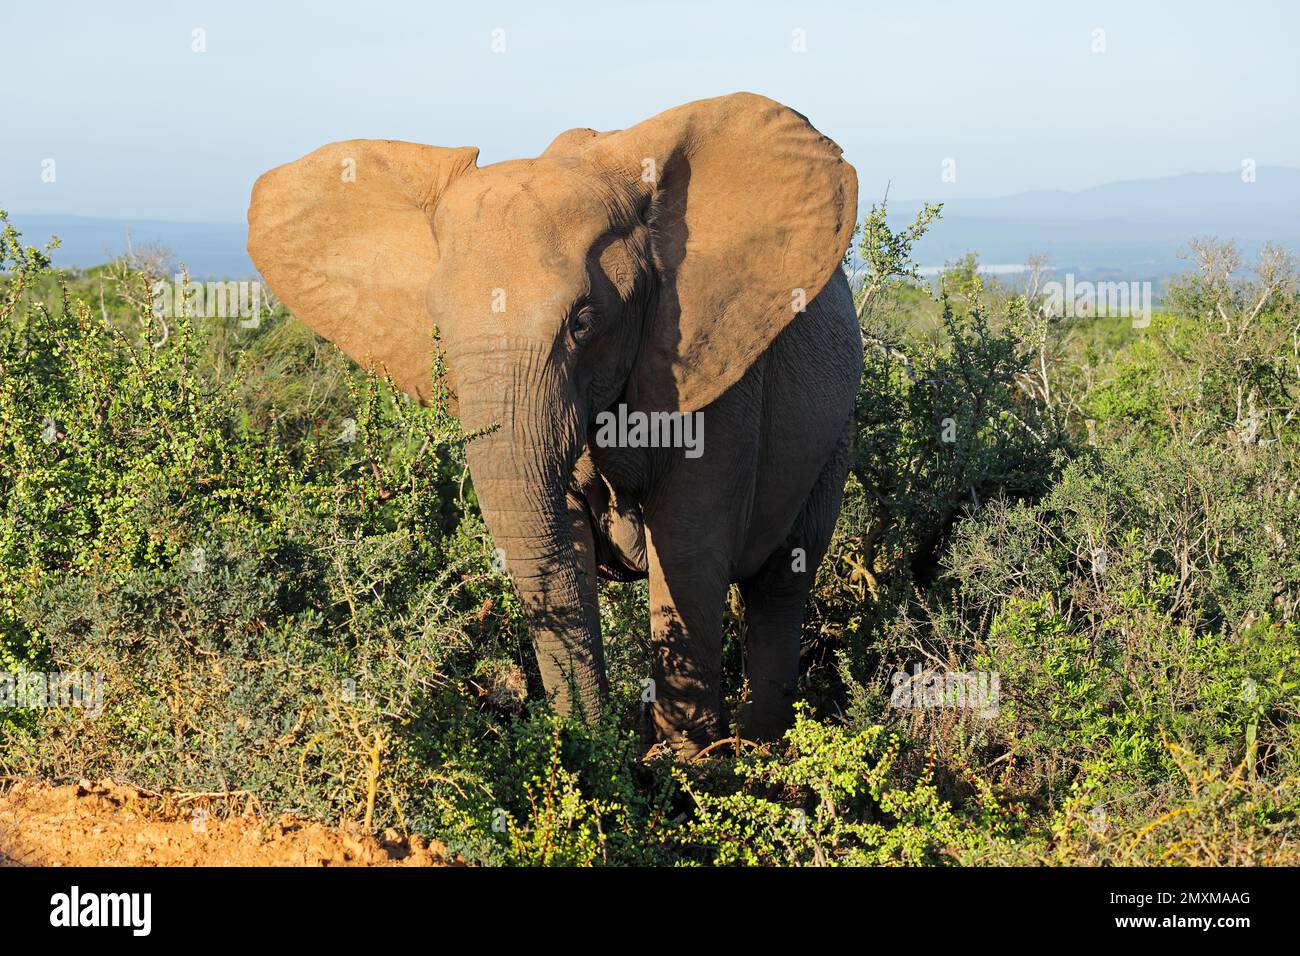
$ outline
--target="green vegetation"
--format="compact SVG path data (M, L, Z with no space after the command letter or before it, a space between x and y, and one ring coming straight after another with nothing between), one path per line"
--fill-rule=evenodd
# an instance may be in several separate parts
M106 699L98 718L74 708L0 708L0 772L64 781L107 776L153 790L228 795L215 803L432 834L473 862L527 864L1298 863L1300 692L1300 305L1291 261L1273 250L1244 278L1229 248L1199 243L1197 269L1177 283L1148 328L1113 319L1061 319L1048 314L1036 284L1022 295L982 279L971 259L953 266L933 293L915 277L908 251L938 210L898 234L877 209L863 222L859 295L865 363L856 451L843 514L807 617L800 720L782 743L764 748L737 739L688 764L646 745L641 679L649 671L643 584L605 585L603 610L614 706L596 727L569 724L526 695L535 678L518 604L493 555L464 466L464 436L443 404L425 410L358 369L277 307L248 329L233 319L170 319L165 333L148 309L152 267L120 263L64 277L5 224L0 253L0 672L102 672ZM919 694L923 706L897 706L900 671L996 676L977 708ZM732 703L742 697L743 622L729 618L726 664Z

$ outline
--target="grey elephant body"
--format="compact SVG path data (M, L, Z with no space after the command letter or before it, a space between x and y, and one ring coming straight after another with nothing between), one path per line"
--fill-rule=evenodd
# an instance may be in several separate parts
M861 375L861 340L847 279L840 271L733 386L702 411L705 454L687 458L680 448L598 448L595 427L588 429L588 445L575 470L569 500L588 571L613 580L650 579L657 723L699 746L723 732L724 713L719 695L724 603L730 583L739 583L746 603L749 705L744 716L746 732L765 739L788 725L797 682L801 630L807 597L836 522L849 461L854 402Z
M790 723L806 599L836 520L846 471L854 398L862 368L860 335L841 263L856 219L856 174L835 145L794 111L756 94L742 93L682 105L622 131L569 130L537 157L477 167L477 151L371 139L333 143L260 177L249 208L249 252L269 284L300 319L423 402L434 397L431 353L436 325L460 417L467 430L491 429L466 449L483 518L523 600L542 682L562 712L593 716L607 696L596 577L649 578L656 729L689 753L722 735L721 666L723 609L730 584L738 581L745 602L749 695L741 726L748 736L775 737ZM703 419L702 447L635 447L599 440L601 414L615 410Z

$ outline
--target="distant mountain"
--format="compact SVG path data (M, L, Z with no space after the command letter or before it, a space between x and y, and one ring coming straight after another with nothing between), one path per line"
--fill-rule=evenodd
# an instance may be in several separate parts
M1241 172L1195 173L1160 178L1115 182L1079 191L1037 190L996 198L948 200L941 221L918 246L915 256L926 266L937 266L974 250L986 265L1024 263L1031 255L1046 254L1052 267L1082 275L1106 275L1133 279L1160 278L1185 269L1187 264L1179 255L1191 238L1210 236L1235 240L1248 257L1265 241L1276 241L1300 250L1300 169L1264 165L1256 170L1254 182L1243 182ZM921 205L920 200L890 202L890 219L900 221L913 217Z
M1209 235L1235 240L1249 258L1263 241L1278 241L1300 250L1300 169L1264 165L1256 170L1255 182L1243 182L1241 172L1199 173L1111 183L1080 191L1038 190L996 198L948 200L941 221L918 246L915 258L925 266L936 267L974 251L987 266L1021 264L1036 254L1045 254L1054 269L1082 276L1156 280L1184 270L1187 264L1179 255L1189 239ZM41 243L57 233L63 242L54 259L60 267L92 267L126 251L129 243L137 249L153 243L164 246L198 278L245 278L255 274L245 250L246 226L242 221L205 223L93 218L57 215L13 215L12 219L27 243ZM889 217L895 222L912 219L921 201L891 200Z
M25 245L41 245L57 234L62 244L53 254L54 265L65 268L82 268L101 264L123 254L130 248L141 250L151 245L162 246L170 251L176 264L184 263L193 277L202 279L223 278L237 279L252 277L257 274L245 251L247 225L242 222L181 222L141 219L115 219L60 215L36 215L10 214L11 223L22 233Z

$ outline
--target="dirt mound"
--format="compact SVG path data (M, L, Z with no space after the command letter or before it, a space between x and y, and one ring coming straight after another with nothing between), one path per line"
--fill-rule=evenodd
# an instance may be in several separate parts
M380 840L367 833L332 828L286 816L270 824L253 813L229 814L237 802L227 795L174 795L160 798L110 781L53 787L24 780L0 796L0 866L447 866L446 848L438 842L428 846L419 836L405 838L390 830Z

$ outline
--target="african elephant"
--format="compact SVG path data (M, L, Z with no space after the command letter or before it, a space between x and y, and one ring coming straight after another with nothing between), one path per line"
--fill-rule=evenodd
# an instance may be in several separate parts
M739 93L679 106L622 131L569 130L537 157L477 167L477 148L441 148L387 140L354 140L327 145L258 179L249 206L249 253L267 283L296 316L365 366L382 366L400 387L423 402L432 396L432 328L437 325L457 412L466 428L500 427L467 447L468 465L487 525L523 600L543 684L561 711L595 715L607 693L596 578L649 579L655 732L690 754L726 732L721 689L723 615L731 582L740 584L747 620L745 737L778 737L792 719L805 602L838 515L848 461L854 400L862 369L860 334L842 262L856 219L856 175L837 147L796 112L759 95ZM614 411L632 425L600 435L598 423ZM668 438L647 440L645 422Z

